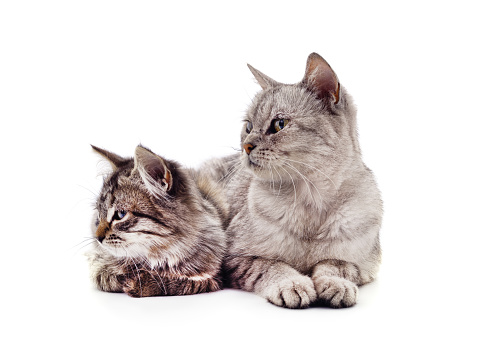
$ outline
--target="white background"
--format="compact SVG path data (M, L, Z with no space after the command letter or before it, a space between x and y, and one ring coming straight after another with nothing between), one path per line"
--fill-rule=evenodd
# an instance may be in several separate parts
M479 71L477 10L472 1L376 1L296 1L265 2L157 1L5 1L0 4L1 242L2 289L0 353L3 358L48 357L75 358L79 357L322 358L368 357L373 358L477 358L478 288L478 142L479 118L477 110ZM377 281L360 289L359 304L348 310L319 309L293 310L279 309L252 294L233 290L187 297L131 299L127 295L98 292L90 282L82 247L88 243L92 205L105 167L89 148L90 143L129 157L140 142L162 155L193 167L209 157L233 153L238 146L242 116L258 88L246 66L247 62L280 82L293 83L302 79L307 56L314 51L326 58L357 103L361 145L366 163L374 170L384 197L385 215L382 232L383 264Z

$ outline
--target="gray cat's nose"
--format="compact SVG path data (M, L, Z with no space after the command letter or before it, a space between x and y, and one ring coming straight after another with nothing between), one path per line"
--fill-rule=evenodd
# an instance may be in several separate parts
M101 244L105 238L105 236L98 236L97 239Z
M248 144L244 144L243 148L249 156L250 152L257 146L255 146L249 143Z

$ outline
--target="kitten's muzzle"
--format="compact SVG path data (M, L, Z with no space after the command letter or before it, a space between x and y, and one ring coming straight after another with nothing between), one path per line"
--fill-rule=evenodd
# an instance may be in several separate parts
M106 221L102 220L99 224L98 226L95 234L97 239L101 244L104 239L105 239L106 235L110 228L109 223Z
M249 155L250 153L256 146L255 146L250 143L246 143L248 144L244 144L243 147L247 154Z

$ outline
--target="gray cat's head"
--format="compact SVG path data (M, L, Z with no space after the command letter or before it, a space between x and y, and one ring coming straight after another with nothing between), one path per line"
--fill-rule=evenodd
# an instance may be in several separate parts
M172 264L182 258L174 258L181 256L181 247L188 247L189 244L183 243L185 234L194 224L194 220L190 220L188 214L194 213L195 204L190 202L188 177L184 176L180 167L176 162L166 160L140 145L136 149L134 158L124 158L102 149L92 146L94 150L110 162L113 172L104 178L104 183L96 204L93 232L99 248L118 258L147 260L151 263L167 263Z
M327 62L315 52L308 57L305 75L299 83L290 85L279 83L248 65L263 90L257 94L246 116L241 138L243 153L243 164L257 176L267 181L291 180L300 178L308 173L320 170L327 176L333 176L348 158L359 152L356 133L356 111L351 99L339 82L338 78Z

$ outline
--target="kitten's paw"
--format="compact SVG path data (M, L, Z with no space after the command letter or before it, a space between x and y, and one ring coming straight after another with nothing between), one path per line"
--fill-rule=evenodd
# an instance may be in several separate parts
M294 309L303 308L307 308L310 304L316 300L317 296L312 279L306 276L299 275L292 278L285 278L278 282L270 284L265 292L265 296L268 301L278 306Z
M134 275L126 277L123 281L123 292L127 294L132 297L137 297L135 298L160 295L159 289L156 280L152 277L150 273L144 271L140 271Z
M331 276L319 276L314 279L315 288L320 302L334 308L341 308L350 307L356 304L358 295L358 286L349 280L343 278Z
M138 298L143 296L142 290L141 286L138 285L138 281L130 278L128 278L124 280L123 287L123 292L129 295L129 296Z

